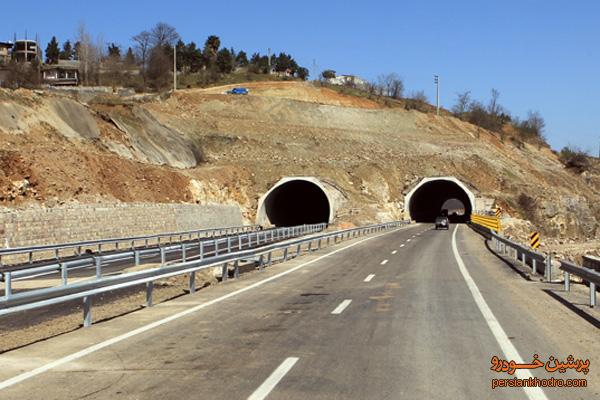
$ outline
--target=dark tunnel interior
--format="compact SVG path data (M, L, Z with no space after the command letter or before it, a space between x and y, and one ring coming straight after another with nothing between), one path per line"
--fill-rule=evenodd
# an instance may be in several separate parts
M469 220L472 211L470 201L468 195L459 185L454 182L446 180L433 180L425 183L417 189L410 199L409 212L412 219L418 222L434 222L436 217L442 214L442 210L449 210L448 215L451 222L465 222ZM451 209L448 208L450 204Z
M328 222L330 214L330 205L327 196L319 186L311 182L303 180L296 180L287 182L279 186L269 193L265 201L264 205L267 217L271 223L276 226L288 226Z

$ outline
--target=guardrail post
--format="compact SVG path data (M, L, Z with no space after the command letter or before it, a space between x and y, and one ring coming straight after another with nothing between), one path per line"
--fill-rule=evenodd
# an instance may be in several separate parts
M268 255L267 262L267 266L271 266L272 264L272 252L269 252Z
M189 290L190 294L195 293L196 289L195 279L196 275L196 273L195 271L191 271L189 275Z
M284 262L286 262L288 258L288 249L287 246L284 250L283 259Z
M242 242L243 236L242 234L238 234L238 250L242 250Z
M140 254L139 250L135 250L134 253L134 260L135 266L139 266L140 264Z
M329 246L330 244L330 236L327 236L326 245Z
M160 248L161 262L161 266L164 266L166 262L166 259L165 248L163 247Z
M565 271L564 272L564 290L566 291L570 291L570 276L569 272Z
M59 250L57 249L55 249L55 259L58 260L59 260Z
M595 307L596 303L596 285L594 282L590 282L589 286L590 292L590 307Z
M311 252L312 250L312 240L309 240L308 243L308 247L307 252Z
M227 241L227 252L230 253L231 253L231 236L228 236Z
M65 286L67 285L68 277L67 265L66 263L62 263L60 264L61 272L61 282L63 286Z
M218 256L219 252L218 254L218 239L214 239L214 244L213 242L214 248L214 255L217 256Z
M259 271L262 271L263 267L263 255L261 254L259 258L259 263L258 267Z
M92 324L92 313L91 315L92 301L91 296L85 296L83 299L83 326L86 328L91 326Z
M102 277L101 268L101 264L102 262L101 257L97 256L99 257L94 257L95 263L95 265L96 279L100 279Z
M240 277L239 264L239 260L235 260L234 263L234 278L238 278Z
M523 250L522 255L522 262L523 266L526 266L526 254Z
M301 244L298 244L297 247L296 256L300 256L301 252Z
M182 262L186 262L187 261L187 257L186 244L184 243L181 244L182 258Z
M146 283L146 306L148 307L152 307L153 305L153 294L154 282L152 281Z
M222 266L222 281L226 281L228 278L228 263L226 262L224 262Z
M552 280L552 258L550 253L549 252L546 258L545 270L546 280L549 282L553 281Z
M199 246L199 256L200 260L203 260L204 258L204 242L202 241L200 241Z
M5 286L5 299L9 299L12 295L12 273L13 272L9 271L5 273L4 272L4 277L5 283L4 288Z
M322 239L320 238L319 237L317 245L317 249L320 250L321 248L321 243Z
M537 262L536 258L532 258L532 274L537 274Z

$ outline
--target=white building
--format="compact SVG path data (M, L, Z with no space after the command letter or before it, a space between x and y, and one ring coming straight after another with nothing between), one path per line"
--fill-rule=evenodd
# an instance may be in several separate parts
M334 78L328 78L327 82L334 85L345 86L350 86L362 89L366 88L368 83L367 81L359 77L352 75L339 75Z

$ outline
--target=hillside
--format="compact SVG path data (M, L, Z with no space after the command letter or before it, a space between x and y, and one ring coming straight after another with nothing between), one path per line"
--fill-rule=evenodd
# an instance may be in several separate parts
M346 208L359 210L340 222L359 223L402 217L404 195L421 177L452 175L467 183L478 195L495 199L513 219L509 227L515 235L523 235L530 227L520 220L527 216L544 234L562 242L597 238L600 215L600 180L595 173L575 174L565 168L549 148L500 141L497 135L454 118L383 106L373 101L298 82L257 82L247 84L251 91L249 96L234 96L223 94L229 87L183 90L165 98L151 97L127 99L103 95L82 103L66 95L26 91L0 91L0 204L10 208L39 204L55 206L64 202L223 202L240 204L247 221L254 221L258 198L281 177L292 175L316 176L335 184L347 198ZM525 210L518 200L521 193L530 196L535 204L532 210Z

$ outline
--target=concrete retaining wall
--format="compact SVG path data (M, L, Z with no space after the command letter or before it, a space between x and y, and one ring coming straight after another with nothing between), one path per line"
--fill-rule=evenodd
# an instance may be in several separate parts
M112 204L73 204L50 208L35 207L17 210L9 209L0 210L0 247L17 247L34 245L53 244L77 241L153 234L168 232L244 225L240 207L232 205L157 204L146 203Z

